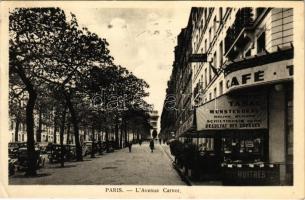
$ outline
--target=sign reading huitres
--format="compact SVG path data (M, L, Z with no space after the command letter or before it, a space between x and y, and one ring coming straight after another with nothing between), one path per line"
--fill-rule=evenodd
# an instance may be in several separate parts
M262 129L267 128L267 99L265 95L243 95L235 97L222 96L197 108L196 112L197 128L198 131L203 130L210 130L233 129Z

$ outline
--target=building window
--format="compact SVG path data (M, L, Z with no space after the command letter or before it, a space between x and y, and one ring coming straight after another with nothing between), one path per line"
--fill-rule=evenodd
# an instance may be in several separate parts
M206 67L204 71L205 81L205 89L207 86L207 69Z
M222 21L223 13L223 8L219 8L219 21L221 22Z
M216 68L218 68L217 63L217 56L216 51L213 56L213 66Z
M206 53L208 48L207 45L207 39L205 39L205 44L204 42L205 46L205 53Z
M216 35L217 27L216 17L215 15L213 22L213 35Z
M223 81L220 81L219 86L219 95L222 95L223 93Z
M206 22L207 16L207 9L204 9L204 18Z
M209 43L213 42L212 41L212 28L210 28L209 31Z
M11 120L11 122L10 126L11 124L10 129L13 130L14 128L14 122L15 121Z
M209 93L209 100L212 100L212 93Z
M265 42L266 44L265 37L265 32L264 32L258 37L257 42L257 53L260 53L264 51L265 47Z
M211 82L212 78L211 66L209 66L209 82Z
M219 48L219 63L221 67L223 63L223 42L221 42Z
M217 94L217 87L215 87L214 90L214 98L216 98Z

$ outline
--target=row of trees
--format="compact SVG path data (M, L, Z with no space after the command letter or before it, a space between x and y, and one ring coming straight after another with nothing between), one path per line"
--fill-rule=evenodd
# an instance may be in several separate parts
M66 129L72 129L75 140L77 161L82 161L82 148L79 137L79 132L81 127L91 128L93 136L97 132L105 132L107 141L111 127L114 127L116 142L119 147L119 127L126 132L127 123L134 129L141 130L149 128L147 109L151 106L144 101L144 97L148 96L146 89L150 86L143 80L138 78L124 68L113 63L113 58L110 54L107 41L87 29L79 26L75 15L71 13L69 21L64 11L59 8L18 8L11 12L9 18L9 31L10 35L9 60L10 108L10 115L14 118L16 125L15 130L18 134L19 123L24 119L26 124L27 140L27 145L29 160L26 175L36 175L34 128L35 124L34 115L38 115L37 135L36 140L40 141L42 121L47 118L48 124L54 126L54 137L59 129L60 135L60 143L63 144L63 136Z

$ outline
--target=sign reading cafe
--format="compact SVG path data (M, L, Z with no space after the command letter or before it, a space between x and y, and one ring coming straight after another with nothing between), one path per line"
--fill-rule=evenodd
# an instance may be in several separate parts
M197 108L196 112L197 128L198 131L203 130L210 130L233 129L263 129L267 128L267 99L265 95L246 95L242 96L232 97L226 96L222 96L202 106Z

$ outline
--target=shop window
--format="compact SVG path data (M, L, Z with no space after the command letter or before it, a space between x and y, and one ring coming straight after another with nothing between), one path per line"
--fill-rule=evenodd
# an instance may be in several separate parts
M263 139L262 137L259 137L255 138L223 138L222 141L222 148L224 156L224 161L229 162L235 161L248 162L253 162L262 161L263 159Z
M286 147L287 157L286 155L287 162L286 171L287 183L290 185L294 184L293 183L293 88L294 87L290 86L287 92L286 109L286 119L287 123L286 136Z

